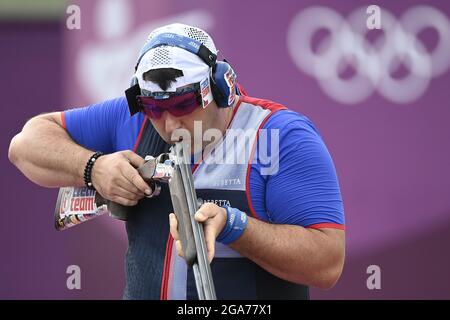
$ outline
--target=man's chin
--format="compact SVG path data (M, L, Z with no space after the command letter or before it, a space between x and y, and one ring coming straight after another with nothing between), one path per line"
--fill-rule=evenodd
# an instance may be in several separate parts
M175 143L183 141L183 139L173 139L169 138L167 139L163 138L163 140L167 143L171 144L175 144ZM191 146L193 146L193 140L192 138L190 142Z
M202 144L198 145L200 144L195 145L193 139L191 139L189 147L190 149L192 154L201 152L203 149L203 148ZM171 139L163 139L166 143L171 144L171 145L176 143L179 142L183 141L183 139L177 139L179 140Z
M183 139L164 139L165 141L166 142L170 144L175 144L175 143L183 141Z

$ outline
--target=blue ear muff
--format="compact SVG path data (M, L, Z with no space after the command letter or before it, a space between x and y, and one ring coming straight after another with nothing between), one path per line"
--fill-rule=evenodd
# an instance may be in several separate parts
M232 105L236 95L236 75L233 69L229 63L225 60L226 61L217 61L214 69L213 70L212 81L213 85L212 87L214 98L216 102L219 107L228 107Z

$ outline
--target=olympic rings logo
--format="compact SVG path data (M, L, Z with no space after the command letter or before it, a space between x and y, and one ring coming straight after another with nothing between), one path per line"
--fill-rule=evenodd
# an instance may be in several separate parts
M287 44L289 53L295 64L300 70L317 79L320 86L327 95L339 102L346 104L357 104L368 98L375 90L389 101L400 104L413 102L423 95L429 86L430 80L447 72L450 66L450 23L445 14L433 7L421 5L409 9L397 20L394 15L384 8L381 9L381 27L384 34L371 43L367 37L368 30L366 23L366 8L358 8L348 15L346 19L330 8L318 6L307 8L296 15L292 21L287 34ZM430 52L418 36L420 32L430 27L437 32L438 38L435 48ZM315 50L311 49L313 38L321 30L329 31L329 36L322 39ZM407 73L403 78L394 77L393 73L401 65L405 66ZM354 75L346 79L340 76L341 71L350 66L354 69Z

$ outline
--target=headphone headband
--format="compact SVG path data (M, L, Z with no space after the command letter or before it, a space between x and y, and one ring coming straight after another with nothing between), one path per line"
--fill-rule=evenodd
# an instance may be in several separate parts
M161 33L152 39L144 45L140 52L139 57L136 64L135 69L136 70L143 56L150 50L157 47L166 45L169 46L178 47L190 52L196 55L206 63L209 67L214 68L216 64L217 56L204 45L198 41L194 39L177 34L173 33Z

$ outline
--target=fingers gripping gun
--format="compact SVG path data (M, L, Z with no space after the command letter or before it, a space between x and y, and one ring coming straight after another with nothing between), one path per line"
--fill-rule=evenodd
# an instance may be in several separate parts
M189 148L185 143L179 142L172 147L169 153L164 153L155 158L151 156L147 156L143 165L137 169L139 173L154 191L152 197L160 193L162 183L168 183L175 215L178 221L178 229L182 243L184 257L189 267L193 268L199 300L216 300L215 290L211 271L207 256L207 252L202 225L193 218L199 206L195 191L191 169ZM126 220L131 207L124 206L105 199L98 193L85 187L65 187L60 188L55 210L55 227L59 230L64 230L104 214L108 213L111 217L122 220Z

